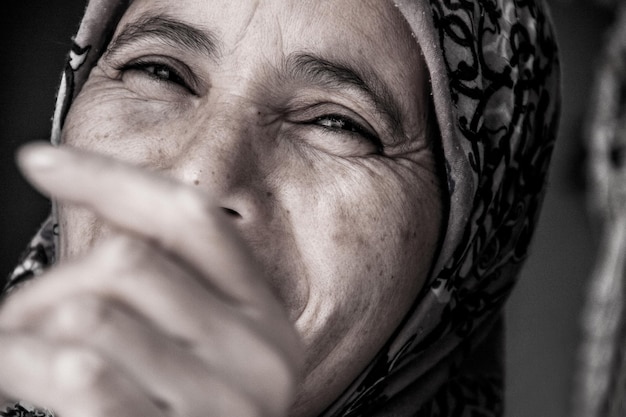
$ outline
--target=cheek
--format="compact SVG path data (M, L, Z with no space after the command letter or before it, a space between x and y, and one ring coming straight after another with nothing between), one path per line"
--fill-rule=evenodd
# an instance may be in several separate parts
M361 369L381 347L407 312L428 274L438 240L441 220L441 200L434 171L430 164L409 163L405 165L399 161L364 160L360 162L329 163L314 171L316 179L306 178L295 182L288 191L293 217L295 238L307 268L310 291L306 307L296 322L307 348L307 372L314 381L317 376L321 379L310 383L322 385L329 374L337 374L333 370L341 369L347 378Z
M166 163L167 158L176 153L177 141L167 139L174 137L175 132L181 133L180 129L175 129L182 124L183 112L177 110L175 106L158 103L149 103L130 97L128 91L118 86L115 81L103 80L96 73L88 81L70 109L63 129L62 142L68 145L104 154L140 166L160 167Z
M333 269L332 273L349 273L349 280L370 280L379 286L384 286L387 280L378 280L380 275L394 271L407 271L419 280L419 272L429 269L433 252L437 242L441 220L441 199L435 171L430 164L364 159L356 162L320 164L320 168L307 169L307 175L300 180L295 172L291 174L291 183L285 205L293 204L292 211L298 214L293 232L299 236L303 246L310 248L312 263L314 258L319 260L315 265L316 269ZM340 285L326 273L321 279L328 286ZM366 274L354 274L350 271L368 272ZM321 249L327 256L320 254Z

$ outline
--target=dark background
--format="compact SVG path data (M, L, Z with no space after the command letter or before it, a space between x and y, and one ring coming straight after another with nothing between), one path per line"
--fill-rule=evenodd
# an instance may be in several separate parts
M23 0L19 2L12 1L4 4L0 16L0 277L6 277L19 255L25 248L27 243L49 211L49 203L26 184L18 172L14 162L15 149L21 144L34 139L48 140L56 92L67 53L71 45L70 39L77 28L83 9L83 2L63 0L51 1Z
M593 67L601 50L604 32L612 21L611 9L588 0L553 0L551 4L562 52L563 80L563 110L560 134L555 153L549 190L529 261L507 309L508 321L507 344L508 390L507 417L564 417L568 415L579 334L579 316L583 304L586 281L593 263L596 237L584 207L583 154L581 131L593 79ZM19 175L14 162L15 149L21 144L34 139L47 139L57 86L70 43L83 9L82 2L65 0L47 1L23 0L4 5L0 18L0 277L5 277L49 210L49 203L29 187Z

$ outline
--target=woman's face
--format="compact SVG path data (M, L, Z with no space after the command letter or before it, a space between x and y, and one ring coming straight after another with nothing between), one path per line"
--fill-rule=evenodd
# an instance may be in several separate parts
M225 209L263 267L259 275L267 277L304 341L307 363L294 410L318 411L335 398L375 355L404 316L426 278L439 237L442 205L435 161L426 130L428 90L424 65L409 28L390 1L362 0L321 1L281 0L251 1L135 0L121 21L109 47L71 108L64 130L64 143L109 155L157 171L211 194ZM62 258L74 257L111 230L83 210L61 206Z

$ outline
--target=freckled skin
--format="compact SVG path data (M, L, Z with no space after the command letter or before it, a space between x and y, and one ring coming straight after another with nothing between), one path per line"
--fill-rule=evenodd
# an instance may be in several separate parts
M173 57L188 66L198 79L202 93L193 95L183 89L172 89L138 71L120 71L104 60L95 68L68 115L63 139L68 145L97 151L154 170L203 190L237 216L237 228L258 259L303 340L306 352L305 368L292 415L317 415L353 380L393 332L421 288L430 267L439 236L442 206L434 154L425 133L428 91L424 66L408 28L390 2L355 0L327 1L177 1L135 0L117 30L148 12L159 11L193 26L213 30L220 42L219 57L213 61L194 53L150 41L126 49L117 60L128 61L145 56ZM399 104L401 128L384 129L372 108L348 92L324 90L298 79L287 82L279 64L290 53L304 51L343 61L379 75ZM341 104L368 121L380 134L385 150L383 155L372 154L370 144L340 132L329 132L311 123L292 123L292 113L302 112L293 101L302 97ZM61 206L62 258L76 257L109 230L88 212Z

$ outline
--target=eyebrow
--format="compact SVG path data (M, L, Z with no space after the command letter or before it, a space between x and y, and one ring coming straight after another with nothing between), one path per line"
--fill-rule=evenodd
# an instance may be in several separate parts
M114 55L120 50L130 44L138 42L146 39L153 40L155 39L171 47L188 49L188 51L201 53L213 60L217 59L218 55L218 43L216 35L209 30L202 30L165 15L146 15L124 26L120 33L116 36L110 44L105 55Z
M376 109L386 120L394 131L402 129L400 108L386 84L372 72L366 73L344 63L331 61L311 53L294 53L287 56L286 63L287 74L294 79L305 80L309 83L319 85L325 88L338 90L349 88L355 89L370 100Z

